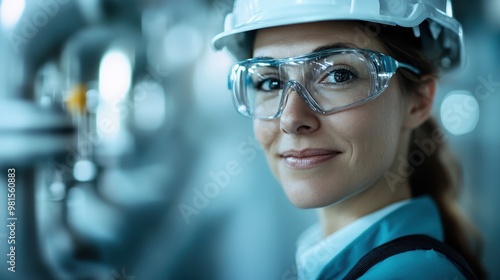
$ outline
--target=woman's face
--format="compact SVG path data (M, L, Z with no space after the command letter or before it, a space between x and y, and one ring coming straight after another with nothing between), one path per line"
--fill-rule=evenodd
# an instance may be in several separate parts
M403 144L409 141L402 136L404 118L407 111L406 96L402 93L395 76L386 91L379 97L361 106L328 115L322 115L314 112L300 97L296 92L290 90L283 113L278 120L254 120L254 132L264 151L272 172L281 184L290 200L299 207L307 208L331 205L361 192L371 186L387 185L384 175L388 170L395 168L395 158L405 149ZM372 33L365 34L363 26L350 22L321 22L263 29L257 32L254 47L254 57L266 57L281 58L307 54L320 47L339 43L357 48L370 49L388 54L386 50Z

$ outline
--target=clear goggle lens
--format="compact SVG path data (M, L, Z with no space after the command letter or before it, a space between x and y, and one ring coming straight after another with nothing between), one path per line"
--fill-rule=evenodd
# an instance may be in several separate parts
M388 85L390 79L398 67L404 67L418 74L418 69L406 64L399 63L391 57L370 50L348 49L337 49L319 52L297 57L281 59L265 59L261 58L246 60L234 65L230 74L229 81L238 111L246 116L255 118L270 119L279 117L286 103L286 97L289 91L296 91L306 103L315 111L323 114L327 114L351 108L367 102L381 94Z

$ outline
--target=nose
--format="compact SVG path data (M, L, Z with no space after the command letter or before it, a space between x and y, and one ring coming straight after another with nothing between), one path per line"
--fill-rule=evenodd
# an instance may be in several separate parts
M316 131L320 126L320 122L318 114L312 110L300 94L297 87L291 87L288 91L284 93L286 96L284 107L281 115L279 119L280 121L280 127L283 132L287 134L307 134Z

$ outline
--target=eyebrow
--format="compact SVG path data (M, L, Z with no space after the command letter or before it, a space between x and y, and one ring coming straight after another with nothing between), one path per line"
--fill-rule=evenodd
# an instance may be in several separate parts
M327 50L339 49L350 48L357 48L354 44L346 43L333 43L335 44L330 44L319 46L312 50L313 53Z
M257 57L253 57L252 59L276 59L274 57L266 56L261 56Z
M324 45L319 46L312 50L311 53L313 53L327 50L340 49L353 48L357 48L357 46L353 44L347 43L342 43L341 42L337 43ZM257 57L253 57L256 59L274 59L274 57L266 56L261 56Z

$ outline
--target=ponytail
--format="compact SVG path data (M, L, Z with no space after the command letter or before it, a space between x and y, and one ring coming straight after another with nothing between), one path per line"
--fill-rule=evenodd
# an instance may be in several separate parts
M479 279L486 279L486 273L479 258L482 242L479 234L460 212L456 202L461 183L461 166L453 155L443 139L443 134L440 130L435 120L431 118L413 131L410 142L408 160L412 162L410 157L418 154L425 155L422 164L418 165L410 176L409 181L413 197L428 195L432 198L438 207L444 232L444 241L462 255L475 272ZM426 56L423 52L422 42L415 37L411 29L394 26L380 25L378 37L388 50L390 55L399 61L408 63L418 68L421 72L421 76L417 76L403 69L399 70L397 76L403 88L412 94L417 94L419 86L424 82L420 77L424 75L437 77L437 68Z
M434 200L439 210L444 231L444 241L463 256L475 272L479 279L486 279L486 274L480 261L477 257L481 252L481 238L479 234L471 224L461 214L456 202L457 195L459 194L459 188L461 181L461 168L458 162L444 142L436 141L435 135L440 134L439 129L436 123L433 119L429 119L422 125L413 131L410 144L410 155L412 151L420 151L423 147L416 144L428 140L433 139L428 148L432 148L432 153L425 153L426 157L422 164L416 167L409 179L413 198L427 194Z

